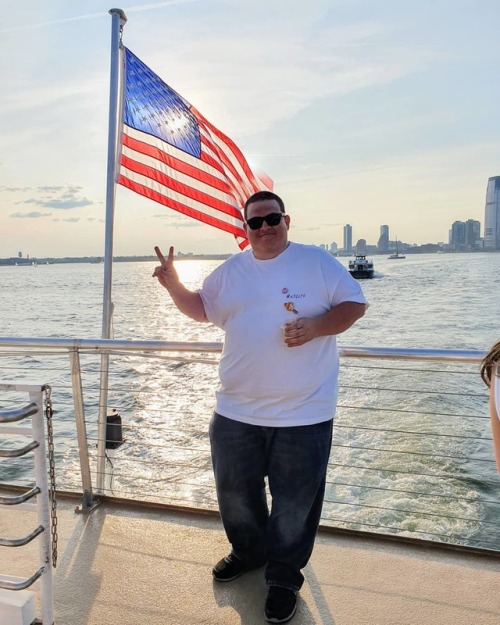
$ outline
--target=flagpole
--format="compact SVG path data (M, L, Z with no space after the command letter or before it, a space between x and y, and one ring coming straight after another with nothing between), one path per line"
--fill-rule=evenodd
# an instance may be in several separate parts
M111 339L112 302L111 298L112 276L113 246L113 236L117 159L118 132L121 124L122 98L122 92L120 77L121 55L121 37L127 18L124 12L120 9L115 8L108 11L112 18L109 115L108 140L107 182L106 195L106 216L103 301L102 334L103 339ZM101 357L100 388L98 424L98 444L96 490L99 494L103 494L105 479L105 449L109 367L109 353L103 353Z

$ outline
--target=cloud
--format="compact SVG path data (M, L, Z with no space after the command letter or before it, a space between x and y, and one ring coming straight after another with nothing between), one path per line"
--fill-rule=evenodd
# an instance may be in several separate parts
M58 105L64 105L67 111L69 106L75 107L78 101L93 97L100 86L95 78L93 81L77 78L70 85L66 82L55 80L49 84L37 85L35 81L18 89L8 90L0 94L0 102L3 114L18 114L23 111L29 110L48 111ZM45 134L45 129L39 128L31 130L30 134L38 133Z
M86 198L78 199L72 198L68 195L62 198L50 200L44 200L33 198L17 202L15 204L34 204L45 208L64 209L64 210L92 205L94 203Z
M0 192L24 192L28 191L32 189L32 187L16 187L0 186Z
M77 193L84 189L82 186L70 185L65 186L43 186L37 187L37 190L50 193L51 192L57 193L61 191L65 193Z
M82 194L84 187L76 185L54 185L50 186L28 187L0 187L0 192L21 193L30 193L38 196L16 201L15 204L31 204L45 208L50 208L60 210L65 210L93 205L94 201L90 200Z
M173 228L187 228L200 227L203 223L186 217L186 220L177 220L167 213L163 213L161 214L156 214L152 216L153 218L162 219L168 220L168 226L171 226Z
M52 213L43 213L35 211L28 213L23 213L19 212L8 215L12 218L31 218L35 219L36 218L47 217L52 215Z
M94 13L86 14L77 16L42 22L31 24L26 24L18 26L0 29L0 33L6 33L27 30L34 29L71 22L103 17L108 17L108 11ZM198 2L201 0L171 0L167 1L134 6L130 7L124 7L124 12L142 11L165 7L170 5L185 4L194 2Z

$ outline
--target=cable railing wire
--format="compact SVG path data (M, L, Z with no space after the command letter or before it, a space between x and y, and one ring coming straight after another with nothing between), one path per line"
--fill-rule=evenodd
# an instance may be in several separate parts
M363 484L355 484L337 481L327 481L327 484L337 486L341 486L353 488L358 488L383 491L394 493L399 493L439 499L476 503L486 503L494 505L500 505L500 501L495 501L491 500L474 498L468 499L464 497L458 497L450 495L444 495L440 493L428 493L421 491L406 490L402 489L379 486L374 486ZM496 524L500 527L500 523Z
M376 412L395 412L403 414L434 416L439 416L461 418L480 418L489 419L489 417L484 417L480 415L461 414L433 412L401 409L399 408L396 409L392 408L384 407L379 408L371 406L365 406L347 405L339 403L336 408L345 409L349 409L364 410Z
M410 530L404 528L381 524L375 524L364 521L347 521L343 518L327 517L325 521L332 521L339 524L364 526L378 529L382 529L394 531L399 534L420 534L424 536L435 536L450 539L462 538L454 534L446 534L427 531L414 529ZM473 543L491 545L491 549L495 550L496 544L487 541L468 538L468 542Z
M479 373L479 367L477 372L455 370L451 369L436 369L429 367L425 369L405 366L405 367L397 366L399 367L383 366L379 365L375 366L363 364L362 365L356 364L348 364L345 362L340 362L340 370L354 369L373 370L395 371L399 373L413 372L422 373L440 373L452 375L464 375L472 377L472 376L476 377Z
M367 446L343 445L335 443L332 443L332 447L337 447L349 449L356 449L366 451L368 450L388 453L403 454L422 456L429 458L442 458L460 460L471 460L479 462L484 462L492 464L495 462L494 459L480 458L475 457L457 456L442 454L419 452L404 450L383 449L374 447Z
M344 502L325 498L324 502L332 504L352 506L354 507L389 511L415 515L437 517L442 519L466 521L471 523L484 524L494 527L500 527L500 524L483 520L485 519L463 517L454 515L447 515L430 512L425 512L417 510L411 510L391 507L383 506L377 506L373 504L361 503Z
M404 471L400 469L393 469L369 466L371 467L353 464L349 464L348 468L353 469L351 468L367 471L385 472L394 473L400 475L409 475L419 477L428 477L451 480L463 482L465 477L461 474L426 473L421 471L416 472L408 471ZM327 466L336 466L342 468L346 468L345 464L330 461ZM498 480L493 481L486 479L481 480L483 484L489 484L498 486Z
M426 389L409 389L363 386L363 391L369 391L396 392L400 394L418 394L446 396L459 397L465 397L486 398L485 394L478 394L443 391L433 391ZM339 384L339 389L353 389L358 390L359 386Z
M441 433L425 432L386 428L372 428L364 426L343 424L336 423L333 428L344 429L350 429L377 432L400 433L426 437L431 436L447 438L454 438L466 440L473 440L492 441L491 437L468 436L448 434Z

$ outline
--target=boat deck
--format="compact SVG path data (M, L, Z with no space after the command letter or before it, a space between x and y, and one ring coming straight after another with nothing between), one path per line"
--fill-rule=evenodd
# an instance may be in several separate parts
M218 516L120 505L113 502L103 503L91 514L74 514L75 501L67 498L58 501L58 562L54 575L56 625L257 625L264 624L263 609L266 593L262 570L252 572L228 584L215 583L211 577L211 566L229 551ZM293 625L497 625L500 621L500 559L493 557L405 544L383 539L361 538L320 531L312 558L304 572L306 579ZM38 568L36 540L25 547L2 549L0 573L28 577ZM30 511L17 511L10 508L0 510L0 536L18 538L37 526L35 514Z

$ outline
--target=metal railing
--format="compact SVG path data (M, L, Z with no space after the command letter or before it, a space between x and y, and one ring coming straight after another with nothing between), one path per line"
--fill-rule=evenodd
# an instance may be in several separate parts
M342 347L339 399L322 521L324 526L416 538L496 552L500 551L499 481L494 464L488 418L487 392L479 377L479 364L485 352L473 351ZM58 480L63 489L83 492L83 509L89 509L100 496L217 511L207 431L213 405L213 391L217 384L218 343L56 339L0 339L0 357L4 366L23 375L26 369L53 375L53 397L57 410L56 429L58 466L64 466L65 483ZM104 352L110 355L109 406L116 408L123 418L124 444L115 450L106 449L106 441L96 423L99 410L99 356Z
M31 385L11 383L0 383L0 392L21 393L29 395L29 403L20 408L0 411L0 433L3 439L7 435L32 438L31 442L23 446L10 449L0 447L0 458L10 459L23 457L32 452L34 452L35 486L18 496L0 496L0 506L17 506L30 509L37 508L38 526L25 536L18 538L0 537L0 547L16 548L25 546L39 536L39 569L28 578L18 578L6 575L0 575L0 589L19 591L31 587L39 578L41 584L42 624L52 625L54 618L52 575L52 555L51 522L49 499L49 488L47 474L43 400L43 395L48 389L48 385ZM31 425L9 425L23 421L31 416ZM36 497L36 503L32 504L26 503Z

